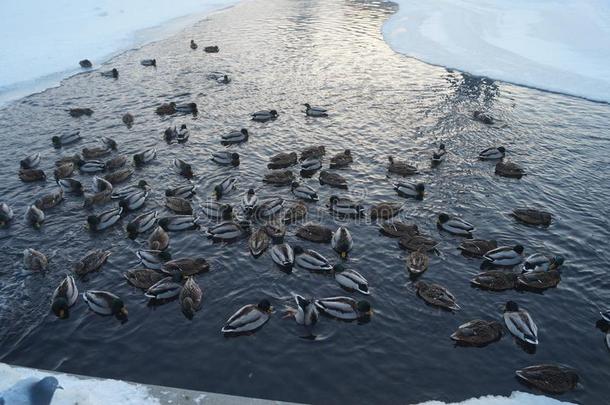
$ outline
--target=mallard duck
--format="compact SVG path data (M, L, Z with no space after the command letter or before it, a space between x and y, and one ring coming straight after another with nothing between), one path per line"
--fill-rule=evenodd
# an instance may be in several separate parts
M170 239L169 235L167 233L161 226L157 226L151 234L148 239L148 246L150 250L159 251L165 250L169 247Z
M228 75L224 74L217 78L216 77L216 81L220 84L228 84L232 81L231 80Z
M379 229L381 233L387 236L392 237L398 238L405 237L411 237L419 234L419 230L417 224L411 224L398 221L394 221L392 222L386 222L382 223Z
M59 318L64 319L69 317L69 308L76 303L78 296L78 290L74 279L71 275L67 275L60 283L53 293L51 301L51 308L54 314Z
M166 197L166 207L172 211L178 214L187 215L192 215L193 211L192 207L189 201L185 199L178 197Z
M308 223L298 228L296 232L296 236L309 241L319 243L327 243L331 242L333 235L332 230L328 228L321 225L312 223Z
M270 169L282 169L297 164L297 155L294 151L290 153L280 153L271 157L270 162L267 166Z
M261 219L268 219L273 217L278 214L282 209L285 203L284 199L280 197L277 197L262 201L255 210L255 217Z
M217 202L213 201L205 201L201 206L204 213L208 218L218 220L230 220L233 216L233 207L228 204L221 204Z
M497 266L513 266L520 263L523 259L523 254L524 248L520 245L516 245L512 247L508 246L502 246L492 250L484 254L483 257L487 263L487 264Z
M253 113L251 115L253 121L262 122L266 122L271 120L275 120L278 116L278 114L276 110L272 109L273 110L264 110Z
M479 153L479 159L484 160L499 160L504 158L505 157L506 149L502 146L498 147L494 147L488 148L484 150Z
M307 116L314 117L328 117L328 115L327 110L320 107L312 107L309 103L305 103L303 104L306 108L305 113Z
M11 207L7 204L1 201L0 206L0 228L4 228L5 227L11 222L14 217L14 213Z
M456 298L444 287L438 284L422 281L418 281L415 286L418 296L428 303L434 306L449 310L459 310L460 308L456 301Z
M56 167L54 171L54 176L56 180L70 177L73 173L75 166L75 164L71 162L68 162L64 164Z
M232 131L227 134L223 134L221 137L221 144L226 145L243 143L248 141L249 137L249 133L247 129L243 128L238 131Z
M248 235L250 232L250 223L247 221L235 222L227 221L216 225L210 226L207 230L207 237L215 241L220 241L227 242L234 241Z
M490 321L478 319L475 319L459 326L457 330L450 336L452 340L456 341L459 345L482 347L488 344L496 341L500 339L502 335L502 328L501 324L495 321Z
M413 236L404 236L399 239L399 246L403 249L411 251L419 251L417 250L426 251L431 251L435 250L438 245L438 242L430 238L423 235L415 235Z
M277 241L281 241L285 235L286 229L282 223L278 221L272 221L264 225L264 230L272 240Z
M102 72L100 72L101 76L111 78L115 78L116 80L119 76L119 73L117 69L115 68L111 69L113 70Z
M334 195L329 198L329 207L332 214L339 217L348 218L358 218L364 216L364 207L361 205L346 197L339 197Z
M556 269L552 270L531 271L521 274L517 276L517 282L518 286L536 290L544 290L550 288L556 287L561 280L561 273Z
M100 139L101 143L107 148L113 151L116 151L118 147L118 145L116 141L111 138L107 137L103 137L101 138Z
M59 188L57 191L47 194L41 197L35 201L35 204L39 209L44 210L50 209L58 205L64 199L63 194L64 194L63 189Z
M68 110L70 116L74 118L78 118L84 116L90 116L93 114L93 110L90 108L72 108Z
M20 169L19 174L20 181L27 182L42 181L46 180L46 176L43 170L37 169Z
M552 218L552 214L548 212L531 208L520 208L518 209L514 209L512 213L513 217L524 223L532 225L536 225L549 226L551 222Z
M525 170L521 167L515 163L511 162L503 162L501 161L496 164L495 169L495 174L503 177L516 178L518 179L525 175Z
M194 258L188 257L186 258L175 259L165 262L161 269L161 271L167 274L172 275L176 273L180 273L184 277L192 276L201 273L209 272L210 265L206 259L202 257L196 257Z
M171 259L171 255L168 251L152 250L140 250L136 252L136 254L142 264L147 268L155 270L159 270L163 267L163 263Z
M96 176L94 176L92 182L92 188L95 193L104 192L108 192L112 193L113 189L113 185L109 182L103 178Z
M188 277L180 293L179 298L180 303L183 314L189 319L193 318L195 312L201 308L202 298L203 294L201 289L194 279L193 277Z
M100 270L101 268L106 262L111 253L110 251L106 251L97 249L89 252L80 260L73 265L73 269L76 274L81 276L92 272Z
M127 198L131 195L141 193L142 191L146 191L150 190L150 188L145 180L140 180L137 184L133 184L126 187L123 187L117 190L114 190L112 194L112 199L119 199L119 200Z
M128 282L135 287L140 289L147 290L152 286L167 276L167 275L151 269L133 269L126 271L123 275Z
M256 305L252 304L246 305L241 308L229 318L221 330L222 333L227 334L238 334L255 332L256 330L260 328L270 319L272 308L269 301L267 299L263 299Z
M387 157L389 161L388 172L398 174L404 176L408 176L413 175L419 173L417 167L410 165L405 162L397 161L392 156Z
M169 300L177 297L180 293L182 286L179 282L180 280L180 276L178 272L177 274L163 278L148 289L146 291L144 295L148 298L161 301L164 300Z
M251 254L255 257L259 257L269 246L270 239L267 233L263 228L259 228L250 235L248 243Z
M45 215L43 211L39 209L36 205L31 205L27 210L24 216L25 221L36 229L40 229L45 219Z
M447 213L442 213L438 215L438 220L437 224L439 228L454 235L462 236L467 237L472 237L472 233L475 229L473 225L459 218L455 217L450 217Z
M289 170L282 171L273 171L268 173L264 175L263 180L266 183L280 186L289 185L294 181L294 177L293 173Z
M41 157L40 153L37 153L30 155L20 161L20 167L23 169L33 169L37 167L40 163Z
M113 225L120 219L123 212L123 207L119 207L105 212L99 215L88 215L87 221L90 230L95 231L100 231L105 229Z
M434 152L433 152L431 160L433 165L437 165L441 163L444 159L446 154L445 144L441 143L438 148L439 149Z
M494 120L489 114L481 112L482 111L474 111L473 114L473 119L482 123L489 125L493 125L495 121Z
M167 216L159 219L158 224L160 226L166 231L173 231L194 230L199 229L198 221L199 217L194 216L190 215L175 215L173 216Z
M349 297L329 297L331 298L326 298L315 300L315 306L326 315L342 320L349 321L365 319L369 318L372 314L371 304L365 300L357 301Z
M311 157L301 162L301 172L300 172L302 177L311 177L317 170L321 169L322 165L321 161L319 158Z
M304 161L311 159L316 159L321 160L322 158L325 154L325 148L322 144L318 146L311 146L306 148L301 151L301 155L299 161L303 162Z
M195 196L195 185L193 184L186 184L188 185L178 186L180 187L170 188L166 189L165 194L167 196L177 197L184 198L191 198L194 194Z
M474 257L483 257L485 253L486 253L497 248L497 242L494 240L470 239L467 239L462 241L458 247L462 255Z
M537 335L538 329L530 315L526 310L522 309L513 301L508 301L506 304L503 317L506 325L509 330L514 336L523 341L534 345L538 345L538 337Z
M286 209L283 220L285 224L289 224L298 221L304 220L308 213L308 207L302 202L298 201Z
M559 268L564 263L565 259L560 256L549 257L545 255L539 253L535 253L535 254L528 256L525 260L522 266L522 273L537 271L544 271L555 270Z
M271 258L277 265L283 269L291 269L293 266L295 258L294 257L294 252L291 246L285 242L281 244L277 244L272 246L271 251Z
M351 150L347 149L342 152L335 155L330 159L330 169L337 169L346 167L353 162Z
M191 164L187 163L179 158L175 158L172 162L172 166L177 174L178 174L188 179L191 179L194 175Z
M119 206L123 208L126 211L134 211L139 209L143 207L147 198L149 194L148 190L139 190L141 191L136 191L122 198L119 202Z
M169 103L165 103L160 106L156 108L155 112L159 115L171 115L176 113L176 106L175 102L171 102Z
M143 151L137 153L133 155L133 160L135 165L137 166L141 166L150 162L155 159L157 155L157 151L156 148L150 148Z
M318 195L316 191L310 186L306 185L302 185L297 182L293 182L291 186L291 190L293 195L298 198L308 201L318 201Z
M217 164L225 166L232 166L237 167L240 163L240 157L238 153L225 151L216 152L212 153L212 161Z
M101 157L108 156L112 152L110 148L104 147L100 147L88 148L86 147L82 149L82 154L83 158L88 159L96 159Z
M242 199L242 206L244 213L248 216L252 214L255 210L258 205L258 197L256 194L254 189L250 188L244 195Z
M342 288L350 292L359 292L366 295L370 294L368 282L360 273L354 270L346 270L342 263L337 263L332 268L335 280Z
M142 66L152 66L156 67L156 59L143 59L145 60L141 60L141 62L140 62Z
M56 181L59 186L66 192L70 192L79 195L83 193L83 188L82 184L78 181L74 179L70 178L63 178L61 179L57 179Z
M308 249L307 250L300 246L295 246L293 250L295 255L295 264L299 267L310 271L317 272L329 272L334 268L327 259L319 253L317 251Z
M82 59L84 60L79 61L79 65L83 68L90 68L92 67L92 63L91 61L87 59Z
M72 164L76 165L79 160L81 160L81 156L79 154L75 154L71 156L64 156L59 159L55 161L55 167L58 167L68 163L72 163Z
M175 106L175 108L176 112L184 114L195 114L195 116L198 112L198 108L196 103L192 102L189 103L181 104Z
M129 238L133 240L137 237L137 235L145 232L152 228L155 225L158 218L158 213L156 210L152 210L138 216L131 221L127 224L126 229Z
M330 172L326 170L322 170L319 176L319 180L320 184L325 185L336 188L344 189L348 189L347 180L338 174Z
M516 274L507 271L495 270L489 271L477 274L471 281L472 284L480 288L495 291L501 291L513 289L516 287L517 278Z
M97 160L89 160L85 161L81 159L77 164L77 165L81 173L91 174L96 173L102 172L106 170L105 163L101 161Z
M421 200L424 197L425 187L423 183L412 184L410 183L399 183L394 183L394 189L397 193L399 195L406 198L413 198Z
M165 141L169 144L173 143L176 139L177 142L178 132L175 126L172 128L173 127L169 127L164 131L164 135L163 137Z
M382 202L371 207L370 210L370 216L372 220L380 219L385 220L392 218L398 214L403 209L403 204L389 203Z
M307 299L297 294L295 296L296 309L291 309L289 312L290 315L293 315L297 324L307 326L312 326L317 323L319 316L318 312L313 299Z
M124 168L126 169L122 169L116 170L105 175L104 178L112 184L115 185L123 182L129 178L134 172L133 170L129 168Z
M204 49L205 52L208 53L218 53L219 51L219 47L217 46L206 46Z
M214 195L217 200L220 200L224 196L234 191L237 187L237 177L227 177L214 187Z
M134 122L134 117L133 115L129 113L125 113L122 117L122 122L129 128L131 128Z
M341 225L334 233L332 237L331 244L334 250L339 254L342 259L346 259L348 254L351 250L353 246L353 239L348 229L342 226Z
M91 310L100 315L114 315L120 318L127 318L128 312L122 300L117 296L109 292L89 290L83 293L83 298Z
M27 270L37 272L46 270L48 265L48 260L46 256L42 253L32 248L28 248L23 251L23 259L24 265Z
M529 385L534 387L544 392L552 394L562 394L573 389L577 386L579 379L577 372L573 369L562 365L548 364L543 364L526 367L515 372L518 377Z
M407 257L406 262L406 266L409 272L414 275L419 275L426 271L429 264L429 260L428 256L425 251L418 250L410 253Z
M52 142L55 148L60 148L63 146L69 145L70 144L75 143L82 139L80 135L80 130L75 132L52 137Z
M195 41L191 39L190 43L190 47L192 50L196 50L198 47L198 46L195 42Z

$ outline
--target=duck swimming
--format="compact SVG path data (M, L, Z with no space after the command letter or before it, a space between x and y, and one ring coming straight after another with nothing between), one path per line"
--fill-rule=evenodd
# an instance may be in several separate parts
M192 50L196 50L198 47L198 46L195 42L195 41L191 39L190 43L190 47Z
M23 251L23 261L25 269L35 272L42 271L46 270L48 265L48 260L46 256L42 253L32 248L28 248Z
M167 276L167 275L151 269L131 269L122 274L128 282L135 287L140 289L147 290L152 286Z
M480 111L474 111L473 114L473 119L482 123L489 125L493 125L496 121L489 115Z
M172 115L176 113L176 106L175 102L169 102L171 103L166 103L156 108L155 112L159 115Z
M189 201L185 199L178 197L166 197L166 202L165 206L170 210L177 214L186 215L193 215L193 209Z
M67 275L60 283L53 293L51 301L51 309L54 314L61 319L65 319L69 317L69 308L73 306L76 302L78 297L78 290L74 279L71 275Z
M552 270L532 271L521 274L517 276L517 285L520 287L540 291L550 288L553 288L557 286L561 280L561 275L558 269L554 269Z
M305 103L303 104L306 108L305 112L307 116L314 117L328 117L328 113L327 110L320 107L312 107L309 103Z
M562 394L568 391L575 389L578 383L579 379L577 372L573 369L562 365L546 364L541 364L524 368L516 371L517 377L527 384L547 393L554 394Z
M279 186L290 185L294 180L294 175L289 169L284 171L273 171L264 175L263 182Z
M157 155L157 151L156 148L150 148L143 151L137 153L133 155L133 161L136 167L137 166L141 166L150 162L155 159Z
M112 194L112 199L123 199L128 197L133 194L143 192L141 191L146 191L150 190L148 183L144 180L140 180L137 184L133 184L126 187L123 187L117 190L114 190Z
M131 128L132 127L134 122L134 118L132 114L128 113L125 113L122 117L122 122L129 128Z
M202 273L208 272L210 269L210 265L206 259L202 257L198 257L192 258L188 257L186 258L174 259L166 262L161 269L161 271L169 275L173 275L176 273L180 273L182 277L187 277Z
M359 292L366 295L370 294L368 282L360 273L354 270L346 270L343 264L339 263L334 265L332 269L334 274L335 281L344 289L349 292Z
M417 224L406 223L398 221L391 222L386 222L382 223L379 229L381 233L387 236L395 238L408 237L412 237L419 234L419 230Z
M92 272L100 270L102 266L106 263L108 258L111 254L111 252L98 249L89 252L80 260L74 264L73 269L76 274L81 276Z
M60 188L56 191L45 195L35 201L35 205L42 210L47 210L52 208L56 206L64 200L63 193L64 195L63 189Z
M388 158L389 161L388 172L404 176L408 176L413 175L419 173L417 167L410 165L405 162L397 161L390 155Z
M240 162L240 157L238 153L234 152L221 151L212 153L212 161L217 164L224 166L231 166L235 167L239 166Z
M285 270L291 270L294 264L294 252L291 246L285 242L281 244L277 244L272 246L271 251L271 257L274 262L281 268Z
M407 257L406 266L409 272L415 276L420 275L427 270L429 263L429 259L424 249L423 251L418 250L410 253Z
M194 317L194 313L200 309L202 301L203 294L201 289L194 279L193 277L188 277L186 282L180 292L179 299L181 306L182 312L188 319L192 319Z
M215 241L231 242L246 236L250 233L250 224L248 221L234 222L227 221L216 225L210 226L207 230L207 237Z
M319 180L320 184L325 185L336 188L344 189L348 189L347 180L340 175L336 173L330 172L326 170L322 170L319 176Z
M416 235L412 236L404 236L400 238L398 243L400 248L412 251L416 251L420 250L425 251L434 251L438 245L438 242L428 237L421 235Z
M296 309L289 308L288 312L288 316L294 316L296 323L300 325L308 326L312 326L316 324L319 318L318 310L315 305L314 300L310 299L306 299L298 294L295 294Z
M280 153L271 157L269 162L267 166L270 169L282 169L297 164L297 155L294 151L290 153Z
M346 197L339 197L334 195L329 198L329 205L331 213L339 217L348 218L356 218L363 217L365 214L363 206Z
M470 282L475 286L484 289L494 291L503 291L513 289L516 287L517 279L517 275L509 271L496 270L489 271L477 274Z
M199 217L194 216L190 215L175 215L173 216L167 216L159 219L158 224L160 226L166 231L175 231L194 230L199 229L198 221Z
M313 242L320 243L330 243L332 239L333 234L332 230L328 228L321 225L312 223L308 223L298 228L296 232L296 236L303 239Z
M484 150L479 153L479 159L484 160L499 160L504 158L506 153L506 149L502 146L498 147L494 147L488 148Z
M316 191L310 186L306 185L302 185L297 182L293 182L291 186L291 190L293 195L298 198L308 201L318 201L318 195Z
M525 273L535 271L546 271L555 270L559 268L564 263L565 259L560 256L549 257L545 255L539 253L535 253L527 257L524 261L522 268L522 272Z
M272 308L269 301L263 298L257 305L252 304L246 305L239 309L236 313L231 316L221 330L222 333L227 334L234 334L251 333L261 328L270 319Z
M125 318L129 314L122 300L117 296L109 292L89 290L83 293L83 298L93 312L102 315L114 315L120 318Z
M228 204L220 204L214 201L205 201L201 206L205 215L211 219L220 220L230 220L233 216L233 207Z
M275 120L278 116L278 114L276 110L272 109L273 110L264 110L253 113L251 115L253 121L262 122L266 122L271 120Z
M192 102L189 103L176 105L175 106L175 111L179 113L186 114L195 114L195 116L198 112L198 108L196 103Z
M163 266L163 262L171 259L171 255L168 251L150 250L140 250L136 252L136 256L140 259L140 261L146 268L154 270L161 270Z
M88 159L95 159L101 157L103 157L108 155L113 151L107 147L103 147L87 148L86 147L82 149L82 154L83 158Z
M415 285L418 296L428 303L434 306L453 311L454 310L459 310L460 308L456 301L456 298L444 287L438 284L422 281L418 281Z
M483 257L484 254L497 248L497 242L494 240L470 239L467 239L462 241L458 247L462 255L466 256L477 257Z
M56 167L54 171L54 177L56 180L70 177L73 173L74 172L75 164L71 162L68 162L64 164Z
M105 212L99 215L88 215L87 221L90 230L95 231L100 231L106 229L111 226L115 224L120 219L123 212L123 207L119 207Z
M468 346L482 347L487 345L500 339L502 335L502 328L501 324L495 321L490 321L478 319L475 319L459 326L457 330L449 337L458 344Z
M250 216L255 210L258 205L259 201L254 189L250 188L244 195L242 199L242 207L245 215Z
M350 150L347 149L342 152L337 154L330 159L330 169L337 169L346 167L353 162L353 158Z
M221 181L221 183L217 184L214 188L214 195L217 200L220 200L224 196L225 196L233 191L237 188L237 178L229 176Z
M521 167L515 163L511 162L503 162L501 161L496 164L495 169L495 174L504 177L515 178L519 179L525 174L525 170Z
M403 208L403 204L387 203L380 203L375 205L370 208L370 217L374 220L378 219L385 220L392 218L397 215L401 212Z
M78 181L74 179L70 178L64 178L60 179L57 179L56 181L58 185L62 189L66 192L74 193L75 194L79 194L79 195L83 193L83 188L82 184Z
M321 160L322 158L325 154L325 148L322 144L317 146L313 146L307 147L301 151L301 156L299 160L301 162L305 161L309 159L316 159Z
M97 160L87 160L89 161L80 160L77 165L81 173L92 174L102 172L106 170L104 162Z
M68 110L70 116L76 118L84 116L90 116L93 114L93 110L89 108L72 108Z
M67 145L78 142L82 139L80 135L80 131L78 131L71 133L67 134L63 134L59 136L53 136L52 138L52 142L55 148L60 148Z
M170 238L166 231L161 227L157 226L151 234L148 239L148 246L150 250L158 251L162 251L166 250L169 246Z
M295 203L288 207L284 213L284 217L283 220L285 224L290 224L294 222L304 220L308 213L308 207L302 202L300 201Z
M0 228L3 228L7 226L11 222L14 217L14 213L11 207L7 204L1 201L0 206Z
M143 207L147 198L149 194L148 190L142 190L140 191L136 191L122 198L119 202L119 206L123 208L126 211L134 211L139 209Z
M293 250L295 255L295 263L298 267L314 272L329 272L334 268L327 259L319 253L313 250L308 249L304 249L300 246L295 246Z
M255 258L260 256L267 249L269 245L270 239L267 233L262 227L253 232L250 236L248 243L250 252Z
M508 301L506 304L503 317L508 330L517 338L523 341L534 345L538 345L538 329L530 315L526 310L522 309L513 301Z
M155 209L138 216L128 223L126 230L130 239L134 240L138 235L147 231L155 225L158 218L158 213Z
M437 224L441 229L454 235L462 236L467 237L472 237L472 233L475 229L473 225L459 218L455 217L450 217L447 213L442 213L438 215L438 220Z
M122 169L116 170L105 175L104 178L112 184L115 185L125 181L126 180L135 172L130 168L124 168L126 169Z
M208 53L218 53L219 51L219 47L217 46L206 46L204 49L205 52Z
M519 208L513 210L512 215L514 217L518 220L524 223L531 225L549 226L551 222L552 218L552 214L548 212L535 209L531 208Z
M153 285L146 291L144 295L148 298L160 301L173 299L179 295L182 288L182 286L179 282L181 279L180 274L176 273L175 275L166 277L162 279Z
M184 198L191 198L194 194L195 196L195 185L193 184L189 184L181 186L174 188L170 188L166 189L165 194L166 196L170 196Z
M90 68L92 67L92 63L91 61L87 59L84 59L80 61L79 62L80 67L85 68Z
M223 134L221 137L221 144L225 145L229 145L242 143L248 141L249 137L249 133L247 129L243 128L239 131L232 131L227 134Z
M315 300L315 306L323 313L331 317L346 321L365 320L369 318L372 314L372 310L369 302L365 300L357 301L349 297L329 297L331 298L326 298Z
M488 252L483 255L483 257L488 264L496 266L513 266L520 263L523 259L523 254L524 248L520 245L516 245L512 247L508 246L499 247Z
M406 198L414 198L420 200L422 200L424 196L425 187L423 183L412 184L410 183L399 183L394 183L394 189L397 193L399 195Z
M432 157L432 163L433 165L437 165L441 163L444 159L446 155L446 151L445 146L442 142L437 151L433 152Z
M37 167L40 163L41 157L40 153L37 153L30 155L20 161L20 167L23 169L33 169Z
M348 229L342 226L335 231L332 238L331 243L334 250L339 254L342 259L346 259L348 254L351 250L353 246L353 239Z
M143 59L145 60L141 60L141 62L140 62L142 66L152 66L156 67L156 59Z
M182 160L178 158L174 158L172 162L172 165L175 171L180 175L188 179L191 179L194 175L191 164L187 163Z
M45 215L43 211L38 208L34 205L30 205L24 216L25 221L30 225L36 229L40 229L45 219Z
M46 180L46 176L43 170L37 169L20 169L19 173L19 177L21 181L25 182L29 182L42 181Z
M113 78L117 79L119 77L119 73L117 69L115 68L112 69L112 70L99 73L104 77Z

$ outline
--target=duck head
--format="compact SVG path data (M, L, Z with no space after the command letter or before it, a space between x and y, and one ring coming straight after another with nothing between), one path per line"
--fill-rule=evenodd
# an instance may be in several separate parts
M113 298L110 304L111 310L113 314L120 318L126 318L128 314L128 312L123 302L120 298Z
M137 225L134 223L130 223L126 226L126 230L128 234L129 239L135 240L138 234L138 232Z
M263 299L258 303L257 308L260 310L267 313L271 312L272 308L270 303L267 299Z
M293 190L299 187L301 185L297 182L296 181L292 182L291 186L291 190Z
M94 230L97 229L98 224L99 226L100 221L98 217L94 215L89 215L87 218L87 222L90 228L90 229Z
M57 297L53 300L51 308L54 314L61 319L65 319L69 317L69 307L67 299L63 297Z
M53 146L57 148L61 147L61 140L59 136L53 136L52 139Z
M240 132L245 136L248 136L249 134L247 129L243 128L242 128Z
M438 222L442 224L443 223L447 222L449 220L449 216L445 213L440 213L438 217Z
M293 248L293 251L296 256L297 255L304 253L304 250L302 246L298 245Z
M356 308L358 312L360 317L364 317L369 316L373 313L372 312L371 306L369 302L365 300L363 300L357 302Z
M274 109L273 109L269 111L271 116L276 117L278 116L278 112Z
M345 269L344 265L342 263L338 263L333 266L333 271L336 273L340 273L344 271Z
M417 190L418 195L420 198L424 196L425 188L424 184L422 183L418 183L415 187L416 192Z
M111 72L112 73L112 77L114 78L118 78L119 74L118 70L115 68L113 68Z
M525 248L521 245L515 245L515 247L513 249L516 253L521 254L523 253L524 249Z
M309 110L311 107L309 103L305 103L303 104L306 108L307 109Z
M506 149L502 146L501 146L497 148L499 152L504 153L506 152Z
M519 311L519 307L517 303L513 301L508 301L505 305L505 312L515 312Z
M329 201L331 206L336 204L338 201L338 197L335 195L334 195L330 197Z
M214 194L217 200L219 200L223 195L223 190L221 185L216 185L214 188Z

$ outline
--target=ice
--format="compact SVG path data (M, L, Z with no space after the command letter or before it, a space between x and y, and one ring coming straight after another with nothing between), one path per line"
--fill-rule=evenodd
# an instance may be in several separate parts
M422 403L418 405L560 405L573 404L568 402L563 402L555 399L540 395L536 395L515 391L509 397L489 395L470 399L461 402L453 403L447 403L436 401L431 401Z
M0 37L2 41L0 48L0 105L7 102L46 88L58 85L61 79L81 71L78 62L86 58L92 61L95 67L121 52L164 37L195 22L206 14L235 4L239 0L183 0L175 1L153 0L56 0L52 1L38 0L3 1L0 14Z
M384 24L383 33L385 39L395 51L429 63L463 71L476 75L551 91L569 94L598 101L610 102L610 0L392 0L399 4L399 11Z

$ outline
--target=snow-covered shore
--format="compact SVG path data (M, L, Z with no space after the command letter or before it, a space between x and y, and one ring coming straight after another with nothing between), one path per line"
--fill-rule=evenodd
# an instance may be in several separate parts
M399 11L384 24L383 33L385 39L395 51L432 64L453 68L473 74L536 88L573 95L599 101L610 102L610 0L391 0L399 4Z

